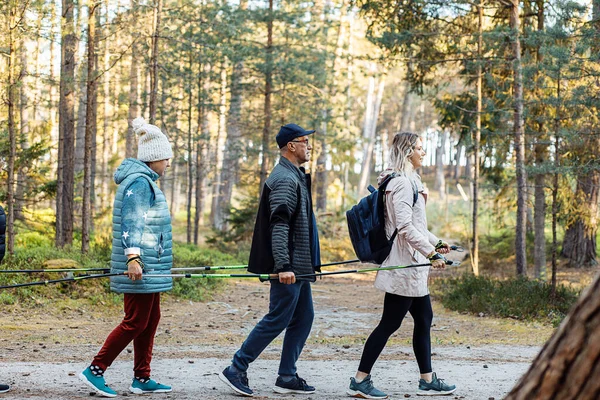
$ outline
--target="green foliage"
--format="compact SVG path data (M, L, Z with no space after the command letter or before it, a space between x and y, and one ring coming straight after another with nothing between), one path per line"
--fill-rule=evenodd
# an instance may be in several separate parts
M218 250L229 253L237 252L240 253L249 253L250 243L252 237L258 206L258 202L255 197L250 196L241 200L239 207L231 207L229 215L227 219L229 228L227 231L223 232L217 230L213 230L212 234L205 240Z
M173 255L174 253L174 267L191 267L221 265L235 265L244 263L233 255L227 254L215 249L198 248L197 246L190 244L174 244ZM197 301L204 301L210 298L211 293L223 285L223 281L214 279L179 278L174 280L173 290L168 294L177 297ZM197 271L197 273L212 273L212 271Z
M566 315L579 296L579 291L562 285L557 287L555 296L552 296L550 284L521 277L507 280L498 280L491 278L466 274L458 278L442 279L434 281L433 289L434 294L439 296L444 306L452 310L480 315L480 313L491 316L547 323L557 326Z
M63 249L56 248L48 238L36 233L27 233L25 238L19 236L19 241L27 241L27 246L22 247L17 244L15 255L6 257L2 265L3 269L32 269L55 268L100 268L109 266L109 259L101 252L95 252L93 248L89 254L83 256L78 247L70 247ZM79 300L90 303L94 302L115 303L114 294L108 291L108 280L94 279L96 280L86 280L75 283L70 282L45 286L37 286L3 290L0 299L1 304L14 304L19 303L29 306L39 306L52 303L58 300ZM46 273L42 274L0 274L0 285L8 285L29 282L65 278L70 276L66 273Z
M16 241L16 246L20 247L29 248L52 247L53 241L48 235L44 235L38 232L32 231L34 232L24 232L20 233L15 237Z

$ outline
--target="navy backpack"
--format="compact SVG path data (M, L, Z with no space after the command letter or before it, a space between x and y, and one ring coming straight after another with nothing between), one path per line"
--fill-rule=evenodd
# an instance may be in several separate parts
M384 179L376 190L371 184L368 188L370 194L360 200L359 203L346 212L349 233L352 244L358 259L363 262L368 262L380 264L386 259L390 252L394 240L398 233L396 229L391 238L388 240L385 230L384 209L385 211L385 191L388 184L397 175L394 173ZM416 190L413 201L413 207L418 198L418 193Z

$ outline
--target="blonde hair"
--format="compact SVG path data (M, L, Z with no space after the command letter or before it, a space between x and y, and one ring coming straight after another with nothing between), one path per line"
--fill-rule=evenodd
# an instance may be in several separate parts
M416 143L419 138L417 134L410 132L400 132L395 134L393 139L389 157L389 165L388 167L401 174L408 175L414 171L414 168L409 159L414 153Z

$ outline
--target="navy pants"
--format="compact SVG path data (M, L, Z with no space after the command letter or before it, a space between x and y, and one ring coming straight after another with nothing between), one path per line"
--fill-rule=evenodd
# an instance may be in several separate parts
M298 281L294 284L287 285L276 281L271 281L269 311L251 332L233 358L232 363L235 368L241 371L246 371L250 363L254 361L271 342L282 332L286 330L284 338L278 374L282 376L294 376L296 372L296 363L309 335L314 317L314 313L310 281Z

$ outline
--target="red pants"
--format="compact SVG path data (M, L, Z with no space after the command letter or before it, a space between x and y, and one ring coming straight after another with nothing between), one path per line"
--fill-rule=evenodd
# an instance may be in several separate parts
M132 340L134 344L134 377L146 378L150 376L150 364L152 357L154 338L160 318L160 293L152 293L148 294L124 294L124 306L125 316L121 323L110 333L101 349L91 364L106 370Z

